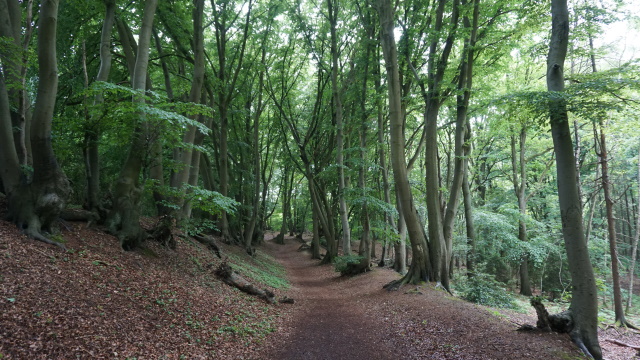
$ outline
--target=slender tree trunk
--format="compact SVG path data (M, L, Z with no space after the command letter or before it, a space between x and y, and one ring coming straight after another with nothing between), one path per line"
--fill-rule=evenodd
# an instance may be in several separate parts
M100 127L97 121L93 121L91 127L85 131L85 167L87 182L87 207L90 211L97 212L100 207L99 203L100 185L100 168L99 149ZM111 67L111 38L115 17L115 0L105 0L104 2L106 7L105 18L102 29L100 47L100 66L95 80L104 82L108 80ZM102 94L96 94L94 101L94 105L102 104L104 100Z
M634 282L635 276L635 269L637 258L638 242L640 238L640 213L636 214L635 232L631 248L631 261L629 271L629 293L627 302L626 307L626 312L628 313L632 304ZM637 167L638 174L638 178L637 183L638 187L637 194L637 204L640 204L640 151L639 149L638 158L638 169Z
M598 301L595 280L582 225L582 208L577 187L575 161L565 100L560 98L550 99L550 123L556 157L557 181L563 234L573 286L573 292L570 314L574 324L570 334L574 342L586 353L598 360L602 359L602 353L598 340ZM563 70L568 44L569 26L567 0L552 0L552 32L547 67L547 90L560 92L564 90L564 79Z
M527 231L524 219L527 210L526 187L527 183L526 168L527 165L525 152L526 148L526 126L523 124L519 132L519 139L516 141L516 136L512 134L511 140L512 175L514 190L518 203L519 213L520 213L518 237L521 242L527 242ZM520 266L520 294L526 296L532 296L531 287L528 271L528 255L524 253ZM519 144L519 150L516 150L516 142Z
M626 326L627 322L624 314L620 283L620 277L619 273L615 222L613 210L613 200L611 195L608 166L608 153L606 143L606 139L604 131L604 126L600 119L600 151L599 156L601 160L601 167L602 175L601 180L605 201L610 254L611 256L611 264L613 289L615 320L616 324L620 326Z
M47 243L63 246L48 239L43 235L43 231L50 231L63 208L70 192L70 187L66 177L60 168L53 152L51 134L52 120L56 98L58 80L56 52L56 42L58 1L42 1L38 25L38 75L39 81L33 118L33 125L30 137L33 162L33 177L31 181L22 172L19 157L21 144L14 142L12 136L12 115L10 111L9 94L6 85L7 73L1 74L0 79L0 138L2 144L0 150L0 163L2 182L8 202L9 218L30 236ZM12 1L0 2L0 11L7 11L0 17L13 12L11 5L18 5ZM0 33L6 34L5 26L10 26L11 22L4 22L0 27ZM0 53L4 65L8 62L5 53ZM5 67L4 71L11 71Z
M136 126L127 158L115 186L113 206L107 219L107 226L111 232L117 235L124 250L130 250L136 248L144 240L144 233L139 224L139 211L138 207L142 190L139 183L139 176L142 166L144 153L148 150L145 138L146 114L140 110L139 115L140 123ZM145 4L142 23L140 30L136 59L132 80L132 86L134 90L142 92L146 89L150 39L153 21L158 0L148 0ZM134 95L132 102L139 104L144 103L144 98L140 95Z
M473 212L471 194L469 187L468 174L468 159L465 159L465 168L467 169L463 181L463 188L464 209L465 215L466 233L468 249L466 259L467 276L469 277L473 276L475 269L475 260L476 256L475 241L475 232L473 218Z
M204 0L195 0L192 16L193 24L193 44L194 56L193 73L191 87L189 94L189 102L194 103L200 103L201 101L205 72L204 39L203 18L204 4ZM182 140L182 147L177 147L174 151L174 159L179 167L176 171L171 174L170 186L179 190L180 197L171 200L181 207L184 203L184 195L186 191L184 184L188 184L189 179L189 175L192 170L191 165L194 157L198 158L199 154L193 147L195 141L197 129L195 125L188 125ZM174 212L175 218L182 218L186 215L183 211ZM198 120L201 116L196 115L189 117L194 121Z
M345 194L344 153L343 155L344 142L343 138L344 136L343 111L342 98L339 92L338 81L338 49L336 28L337 24L337 9L336 0L327 0L331 38L331 54L332 58L331 75L332 90L334 113L336 124L336 139L337 143L336 154L336 159L338 170L338 191L339 211L342 228L342 240L343 254L347 255L351 254L351 246L350 229L348 219L348 211L346 203Z
M432 276L431 267L427 245L426 236L415 207L408 179L406 160L404 152L405 138L403 124L397 49L394 34L394 19L393 10L390 0L379 0L377 5L380 16L382 48L387 72L388 95L390 118L390 138L391 160L399 202L402 207L412 248L413 256L409 270L400 283L417 283L429 280Z

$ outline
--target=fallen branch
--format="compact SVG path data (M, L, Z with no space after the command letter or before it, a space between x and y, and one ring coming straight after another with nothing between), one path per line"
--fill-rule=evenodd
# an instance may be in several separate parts
M607 341L617 345L634 349L640 351L640 346L636 345L628 344L615 339L605 339L605 341Z
M235 287L248 294L256 296L272 304L276 304L275 294L267 289L259 289L235 272L231 267L226 260L215 270L215 273L221 280L227 284Z
M218 258L221 258L220 250L219 248L212 238L208 236L194 235L193 238L199 242L205 245L212 251L213 251Z

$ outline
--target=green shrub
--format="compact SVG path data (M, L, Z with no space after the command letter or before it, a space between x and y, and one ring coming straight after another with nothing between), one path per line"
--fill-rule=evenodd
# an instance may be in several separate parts
M342 275L346 271L350 264L358 264L364 258L363 256L355 255L348 255L344 256L340 256L335 258L334 263L334 268L336 272L340 272Z
M459 286L462 293L462 298L472 302L488 306L515 309L517 306L512 296L504 289L502 284L494 279L491 275L483 273L478 273Z

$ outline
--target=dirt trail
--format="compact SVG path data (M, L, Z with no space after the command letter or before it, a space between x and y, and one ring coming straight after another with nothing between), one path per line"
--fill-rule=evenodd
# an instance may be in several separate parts
M367 274L349 278L342 278L329 266L318 266L318 261L310 259L309 253L296 251L300 243L288 237L285 245L278 245L268 240L263 250L276 258L287 270L292 287L288 294L296 300L291 316L286 322L265 358L282 360L317 359L337 360L380 359L528 359L581 358L566 335L516 332L517 326L503 317L492 314L484 308L454 298L432 289L427 285L419 288L409 287L390 293L382 289L382 285L400 276L390 270L377 268Z
M287 239L287 245L278 245L271 242L267 243L265 250L275 257L286 267L292 287L291 292L296 301L296 310L288 331L290 336L272 355L274 359L289 360L314 359L392 359L393 355L378 332L368 331L375 326L381 326L372 319L367 317L362 306L358 306L358 299L362 294L345 289L345 279L340 279L330 266L319 267L317 260L312 260L308 254L296 251L300 243L292 239Z

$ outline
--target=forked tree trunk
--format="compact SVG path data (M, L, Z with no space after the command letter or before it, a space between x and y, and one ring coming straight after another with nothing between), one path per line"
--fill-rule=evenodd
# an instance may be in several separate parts
M144 153L148 152L146 140L146 114L142 111L138 111L140 123L136 126L127 158L115 185L113 205L106 222L109 231L119 237L122 248L128 250L136 248L144 239L144 233L139 223L139 203L142 192L141 184L139 184L139 177L142 166ZM145 4L138 45L135 65L133 73L132 86L134 90L142 93L146 89L147 73L150 39L153 21L158 0L147 0ZM141 95L134 95L132 100L135 104L142 105L145 98Z
M380 18L382 47L387 73L388 94L390 123L390 140L391 160L398 199L403 211L412 248L413 256L409 270L399 283L411 283L416 284L430 279L432 274L425 233L415 207L408 179L406 160L404 152L405 139L402 115L398 61L396 44L394 36L394 19L393 10L390 0L379 0L377 5Z
M598 301L596 284L582 225L582 207L576 182L575 161L566 104L561 97L550 98L550 123L556 157L557 181L563 234L573 286L570 315L573 320L573 327L569 332L574 342L586 353L597 359L602 359L602 353L598 340ZM564 88L564 78L563 71L568 45L569 26L567 0L552 0L552 31L547 66L547 87L550 92L562 92Z

